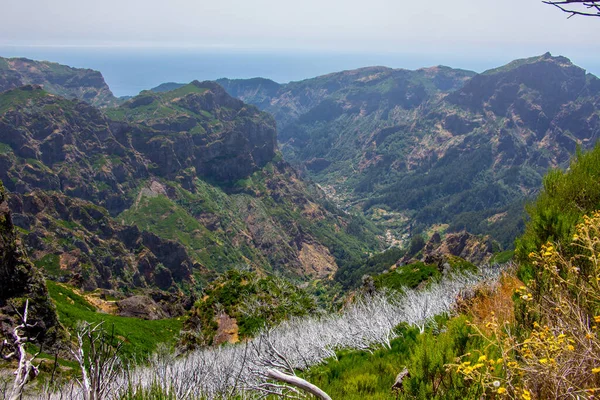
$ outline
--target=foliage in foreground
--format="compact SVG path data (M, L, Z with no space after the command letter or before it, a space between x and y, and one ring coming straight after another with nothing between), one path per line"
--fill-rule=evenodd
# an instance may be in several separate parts
M568 170L564 172L559 169L550 171L543 179L543 189L534 203L528 205L527 210L529 218L526 226L525 233L516 241L516 255L521 263L530 267L529 254L538 250L549 241L554 242L565 254L572 253L572 249L569 245L576 225L584 215L592 212L600 208L600 145L586 153L578 152L572 161ZM521 273L527 273L529 278L533 277L531 268L527 269L523 267Z
M297 318L284 322L272 330L264 331L256 338L241 344L201 349L180 357L172 353L160 354L150 360L150 364L123 371L120 377L111 382L109 399L133 398L149 398L151 392L157 393L158 398L172 397L185 399L220 399L241 396L245 398L258 398L267 389L279 394L290 391L287 385L274 385L268 377L268 370L272 368L285 371L289 374L307 370L336 355L336 351L347 349L372 351L382 347L392 348L391 341L398 337L397 326L402 323L414 326L420 332L425 332L426 327L435 316L449 312L457 297L473 291L474 286L497 280L500 268L486 268L478 275L472 274L448 276L439 282L433 282L421 291L407 289L401 294L394 296L382 293L360 299L345 308L342 312L323 316L309 316ZM51 394L56 398L73 398L61 391ZM76 395L81 389L74 385L75 390L69 393ZM433 348L427 343L424 348Z
M480 362L474 365L467 360L453 367L464 376L465 381L473 383L482 395L491 396L495 395L515 399L578 398L591 398L600 391L600 338L597 327L600 322L600 211L584 217L583 221L575 226L570 248L563 250L558 243L547 242L539 250L529 254L530 263L535 267L536 277L518 290L515 300L518 326L493 319L487 326L488 332L478 329L478 336L487 343L480 352Z
M313 368L308 375L310 381L318 385L335 399L361 400L366 398L373 399L395 399L397 394L401 398L442 399L463 399L468 393L468 389L458 375L447 373L446 366L468 349L478 346L478 340L470 337L473 331L466 323L468 318L462 316L448 320L440 319L422 334L415 327L401 326L400 337L392 341L390 349L384 348L372 352L364 351L360 352L344 351L339 353L336 360L329 360L326 364ZM403 393L395 393L392 389L396 376L404 366L409 366L411 376L405 380Z

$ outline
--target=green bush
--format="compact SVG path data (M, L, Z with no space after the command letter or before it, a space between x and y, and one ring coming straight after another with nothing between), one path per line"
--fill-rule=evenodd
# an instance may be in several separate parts
M199 344L211 345L218 326L216 319L219 312L224 312L230 317L236 319L240 338L252 337L264 327L276 324L293 316L301 316L316 311L316 304L313 298L290 282L281 278L270 276L260 277L254 272L234 270L226 272L205 288L202 299L197 301L191 312L191 317L186 326L190 330L202 329L204 343Z
M572 161L568 170L564 172L558 169L550 171L543 179L543 188L536 200L527 206L528 219L524 233L516 242L516 256L522 265L520 272L521 279L529 279L533 277L533 270L528 261L528 255L549 241L553 241L561 248L568 252L570 240L575 226L583 215L600 208L600 145L585 153L578 151Z
M416 262L395 269L391 271L378 275L374 277L375 287L378 288L388 288L396 290L402 290L406 288L416 288L420 283L440 276L441 275L436 265L431 265L420 262Z
M390 349L382 348L372 352L360 351L339 351L336 359L329 359L325 364L311 368L306 374L306 378L329 394L334 399L354 400L375 399L455 399L478 398L471 393L472 389L464 383L462 377L447 369L447 365L456 362L456 358L465 353L481 347L480 339L474 336L472 328L468 324L468 317L462 316L448 320L440 317L432 327L422 334L415 327L399 326L400 337L392 341ZM404 381L404 392L394 393L392 389L396 376L404 367L408 368L411 376Z

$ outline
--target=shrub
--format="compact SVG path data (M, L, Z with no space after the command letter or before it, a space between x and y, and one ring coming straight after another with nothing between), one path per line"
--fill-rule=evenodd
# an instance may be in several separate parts
M515 326L507 322L499 324L496 318L486 324L490 332L474 327L487 345L480 352L480 362L473 365L469 355L463 355L464 362L451 366L486 396L498 395L524 399L569 398L588 397L600 389L600 340L596 324L600 323L600 211L582 218L582 222L573 227L572 243L567 247L565 242L548 242L528 255L529 261L535 269L535 278L516 290L515 301L519 325Z

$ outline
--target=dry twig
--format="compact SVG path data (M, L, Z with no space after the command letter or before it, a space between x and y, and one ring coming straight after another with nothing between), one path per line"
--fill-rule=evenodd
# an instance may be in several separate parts
M600 17L600 1L576 0L563 0L561 1L543 1L543 3L554 6L566 13L570 14L568 18L578 15L583 16L591 16Z

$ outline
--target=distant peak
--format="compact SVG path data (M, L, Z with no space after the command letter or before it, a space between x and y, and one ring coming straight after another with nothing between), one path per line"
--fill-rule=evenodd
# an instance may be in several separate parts
M225 92L221 85L213 81L203 81L201 82L197 80L193 80L190 84L196 86L197 88L206 89L213 91L221 91Z
M518 59L511 62L501 67L489 70L484 72L483 75L491 75L501 73L505 73L516 69L525 65L528 65L542 63L555 63L563 67L569 67L573 65L570 59L566 57L562 56L553 56L550 52L546 52L544 55L538 56L528 58Z

